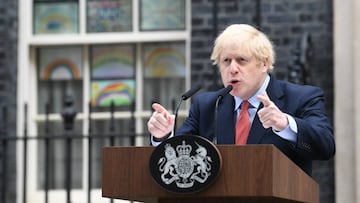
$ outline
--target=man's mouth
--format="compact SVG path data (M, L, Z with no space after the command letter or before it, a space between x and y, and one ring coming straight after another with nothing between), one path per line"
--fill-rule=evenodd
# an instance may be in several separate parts
M234 85L232 84L235 84L239 82L239 80L234 80L236 79L232 80L231 79L230 84Z

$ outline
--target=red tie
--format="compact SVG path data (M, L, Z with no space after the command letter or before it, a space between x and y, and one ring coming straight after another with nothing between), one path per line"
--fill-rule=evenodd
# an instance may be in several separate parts
M235 144L238 145L242 145L246 144L250 129L250 120L248 110L249 106L249 102L247 101L243 101L242 104L240 113L237 120L236 129L236 137Z

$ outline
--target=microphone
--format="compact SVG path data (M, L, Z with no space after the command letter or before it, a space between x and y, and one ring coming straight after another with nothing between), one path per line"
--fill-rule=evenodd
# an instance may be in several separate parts
M220 102L224 97L227 94L233 89L232 85L228 85L227 87L220 91L215 104L215 108L214 121L214 133L213 142L216 143L217 133L217 128L218 112L218 107Z
M178 112L182 102L190 98L191 97L202 88L201 85L197 85L186 92L181 96L181 100L180 100L174 113L175 114L175 118L173 132L175 136L176 127L177 127L176 123L177 125L177 120Z
M233 86L232 85L228 85L227 87L222 90L219 94L217 99L217 103L227 94L233 89Z
M201 85L199 85L191 89L186 92L181 96L183 101L184 101L191 97L197 92L201 89Z

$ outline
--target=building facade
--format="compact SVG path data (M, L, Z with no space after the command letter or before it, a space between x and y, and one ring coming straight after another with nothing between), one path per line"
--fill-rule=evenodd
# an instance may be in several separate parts
M8 1L0 6L0 31L1 39L0 48L0 108L3 127L1 136L22 137L27 134L30 138L50 134L57 136L66 132L63 127L64 100L68 95L72 96L72 104L76 112L75 124L72 132L86 136L98 133L128 134L130 125L136 134L146 134L146 120L151 113L150 104L155 100L160 102L170 109L174 109L173 100L191 86L201 83L206 90L220 88L219 77L209 58L215 36L230 23L249 23L257 26L268 35L275 45L277 54L274 72L279 79L289 80L303 78L298 82L320 86L325 92L327 111L336 129L343 129L335 123L334 108L336 101L334 75L334 59L334 28L346 15L337 14L332 1L322 0L274 0L270 1L236 0L217 1L209 0L187 0L172 4L163 0L161 5L167 5L160 8L151 1L139 0L88 1L84 0L62 1L34 1ZM1 181L8 183L6 189L2 188L1 198L7 202L44 202L44 181L41 175L44 162L41 157L46 151L42 141L31 141L26 149L20 138L19 142L8 142L7 150L0 150L0 157L8 164L0 169ZM357 202L355 201L340 201L346 190L339 189L335 199L335 172L334 160L328 161L316 161L313 168L314 179L320 184L321 202ZM89 156L75 156L73 163L74 173L72 198L73 202L87 202L86 191L89 184L87 179ZM52 170L49 197L50 202L66 198L64 182L58 182L66 176L61 171ZM65 146L63 141L52 143L52 169L60 168L65 155L61 154ZM105 142L99 143L92 147L85 142L74 141L73 154L84 154L89 150L98 151ZM92 180L91 201L102 202L100 191L101 183L99 177ZM133 142L127 138L115 140L115 145L148 145L146 138L139 136ZM163 16L155 14L171 10L175 16L167 16L170 23L159 23ZM126 92L119 97L115 94L108 94L111 88L127 87ZM68 17L57 23L50 20L56 17L51 10ZM186 103L180 110L180 119L185 116L190 103ZM303 50L308 50L306 61L299 61L299 55ZM112 65L120 68L112 73L105 70ZM106 97L115 99L114 114L110 114L112 101ZM298 67L302 65L308 68L306 73L300 73ZM342 76L341 80L347 81L347 75L338 73L335 78ZM23 154L27 154L27 164L22 163ZM113 117L115 123L113 131L109 126ZM94 176L99 176L99 171L93 170ZM174 63L171 70L163 69ZM26 198L21 194L26 187ZM336 181L345 184L342 177ZM352 175L357 169L349 169ZM24 172L27 182L24 188ZM350 154L356 159L354 150ZM357 194L353 188L352 197ZM108 22L102 22L103 18L107 18ZM99 165L93 167L98 170ZM92 121L88 120L90 114Z

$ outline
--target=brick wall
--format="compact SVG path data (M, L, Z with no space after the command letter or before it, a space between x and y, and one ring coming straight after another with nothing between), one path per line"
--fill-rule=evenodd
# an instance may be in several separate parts
M292 52L297 46L303 35L307 32L311 37L313 44L313 51L311 55L311 60L309 65L311 78L311 84L321 87L325 92L327 112L333 122L333 45L332 41L333 15L332 1L322 0L274 0L270 1L260 0L232 0L218 1L217 16L217 21L213 20L213 0L192 0L192 56L191 60L192 70L192 84L201 83L210 89L215 86L221 85L218 79L214 78L215 68L211 65L210 56L214 39L214 22L217 22L219 32L229 25L235 23L246 23L254 25L259 25L261 30L266 33L275 44L277 56L274 72L279 79L286 79L289 71L288 66L292 59ZM315 161L313 168L313 177L320 185L320 202L327 203L334 202L334 166L333 159L329 161Z
M18 18L18 0L2 0L0 6L0 132L0 136L15 136L16 122L16 96L17 50L17 34ZM5 155L4 147L0 147L0 160L1 162L6 154L7 158L7 165L6 172L7 170L6 180L4 180L4 165L1 165L0 170L0 182L7 182L6 189L6 202L15 202L16 197L15 190L16 179L15 156L15 148L14 143L10 143ZM3 188L0 188L0 201L4 199ZM3 133L5 129L6 134Z

